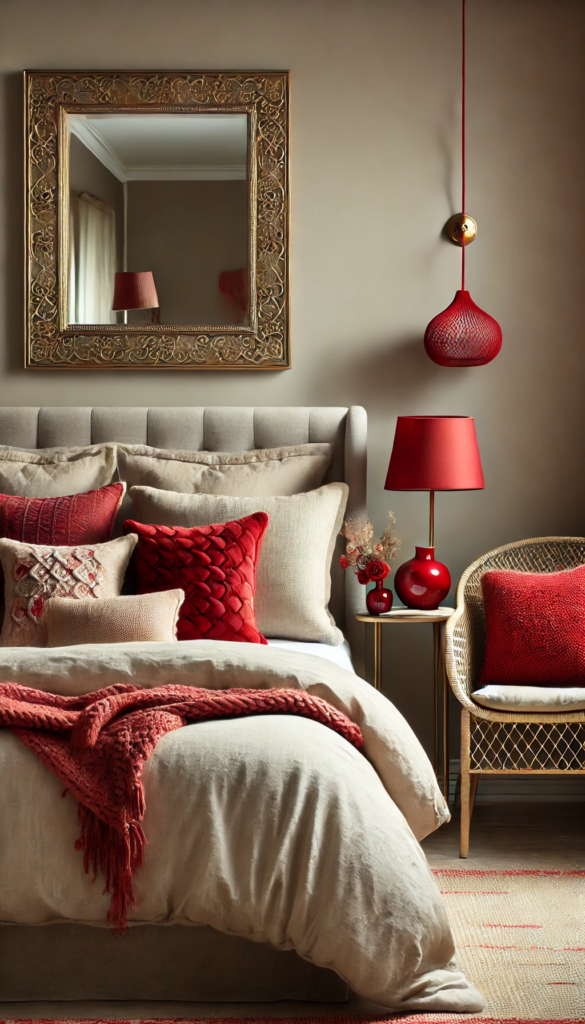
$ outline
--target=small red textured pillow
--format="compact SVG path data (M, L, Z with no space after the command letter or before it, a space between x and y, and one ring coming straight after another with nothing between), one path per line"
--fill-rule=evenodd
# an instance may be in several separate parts
M235 521L207 526L188 528L148 525L129 520L124 523L124 531L138 533L139 541L134 553L131 569L138 594L181 588L186 594L181 608L177 628L177 640L210 639L267 644L266 640L257 627L255 609L256 568L261 542L268 523L268 514L258 512Z
M59 497L43 498L29 498L0 494L0 537L25 543L73 547L81 545L106 543L110 540L115 520L127 486L123 483L114 483L88 492ZM4 605L4 578L0 567L0 622L3 617Z
M491 683L546 686L583 686L585 682L585 565L571 570L541 574L499 570L488 571L481 577L487 632L486 656L478 683L482 685Z

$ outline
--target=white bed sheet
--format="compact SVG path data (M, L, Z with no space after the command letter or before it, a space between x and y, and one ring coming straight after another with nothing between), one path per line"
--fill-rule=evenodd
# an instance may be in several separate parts
M322 643L293 641L284 639L268 639L268 645L273 648L313 655L328 660L342 668L355 673L348 641L344 639L343 643L335 646Z

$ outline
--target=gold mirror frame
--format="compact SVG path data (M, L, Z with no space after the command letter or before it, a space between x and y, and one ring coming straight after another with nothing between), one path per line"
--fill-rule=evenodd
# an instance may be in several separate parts
M154 369L289 369L288 243L289 237L289 77L287 72L79 72L25 71L27 175L26 184L26 367L65 369L149 368ZM249 114L249 213L250 326L210 326L123 325L68 325L67 308L68 181L67 114L94 112L106 108L111 112L192 113L196 111Z

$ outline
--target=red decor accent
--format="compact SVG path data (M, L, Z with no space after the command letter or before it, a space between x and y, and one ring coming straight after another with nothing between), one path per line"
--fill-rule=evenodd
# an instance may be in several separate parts
M294 714L314 720L332 729L360 750L364 740L358 726L324 700L295 689L250 690L238 688L220 691L173 685L144 690L129 684L118 684L84 696L64 697L9 683L0 685L0 726L8 727L79 800L80 835L75 848L84 851L84 871L96 873L99 867L105 873L105 890L112 895L108 918L118 932L126 927L128 909L133 906L133 872L143 864L146 839L141 824L145 810L142 769L162 736L192 721L236 715Z
M247 312L248 302L248 277L247 270L224 271L220 274L219 281L219 287L222 293L228 297L238 309L245 313Z
M4 495L0 494L0 537L32 544L45 544L51 546L72 546L103 543L110 540L116 516L126 489L122 483L114 483L92 491L74 495L43 499ZM0 566L0 624L4 615L4 577Z
M486 654L478 684L483 685L491 683L522 685L582 687L585 683L585 565L572 570L550 573L526 573L507 570L490 570L481 577L487 631Z
M148 525L129 520L124 525L124 530L138 533L139 539L132 561L132 568L137 578L137 593L141 594L177 588L184 589L185 597L180 613L177 628L177 640L210 639L267 644L257 627L254 602L257 562L261 542L268 523L268 515L262 511L235 521L201 527L185 528Z
M123 483L114 483L92 491L68 496L41 499L16 496L0 495L0 536L30 544L43 544L59 546L70 546L105 543L110 539L115 520L125 489Z
M434 547L425 547L415 546L415 557L401 565L396 572L394 584L396 592L401 601L409 608L423 610L432 610L437 609L448 593L451 586L451 576L446 566L434 559Z
M395 436L385 486L386 490L471 490L484 488L484 480L473 418L464 416L400 416L397 420Z
M496 320L478 307L472 300L468 291L458 290L451 305L433 318L426 328L424 343L428 355L436 364L453 367L485 365L494 359L500 351L502 343L502 331Z
M388 612L392 609L393 597L392 591L384 588L382 579L377 579L375 588L367 592L366 597L366 604L369 614L376 615L380 615Z
M153 308L158 308L160 304L152 272L148 271L141 272L115 272L114 295L112 306L112 310L123 310Z
M502 331L497 321L478 307L465 289L465 263L466 241L463 237L462 242L461 287L450 306L432 319L425 332L424 343L428 355L436 364L452 367L464 367L484 365L493 360L499 353L502 343ZM466 200L466 0L462 0L462 112L461 131L462 197L461 212L465 214Z

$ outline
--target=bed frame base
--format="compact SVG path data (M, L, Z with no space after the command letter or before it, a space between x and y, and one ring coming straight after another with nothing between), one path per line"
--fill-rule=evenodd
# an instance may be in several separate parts
M293 951L282 952L248 940L222 934L209 927L181 926L139 926L131 928L126 935L113 937L109 929L69 924L42 926L5 926L0 928L0 1001L148 1000L169 1001L257 1002L283 1000L306 1000L322 1002L342 1002L348 998L348 986L333 972L304 961Z

